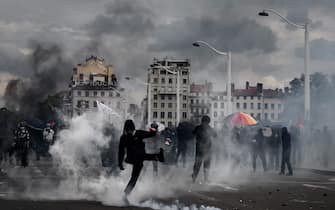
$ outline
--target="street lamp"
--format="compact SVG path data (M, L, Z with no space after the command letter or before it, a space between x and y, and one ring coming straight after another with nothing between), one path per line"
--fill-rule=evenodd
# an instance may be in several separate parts
M151 121L151 116L150 112L151 106L151 83L150 81L147 83L143 81L136 78L129 77L125 77L126 80L133 80L139 83L144 85L148 85L147 99L148 97L147 106L148 110L147 121L148 125Z
M177 104L177 115L176 124L178 127L180 120L180 71L177 70L175 71L170 70L168 67L164 66L159 63L154 63L153 67L157 67L162 68L168 72L172 74L177 75L177 88L176 92Z
M201 45L203 45L205 46L219 55L227 56L228 60L227 67L228 74L227 79L227 99L228 97L227 110L228 111L227 115L229 115L232 113L232 109L231 92L231 51L225 52L218 50L208 43L204 41L197 41L193 43L193 46L197 47L201 47Z
M309 52L310 54L309 47L309 22L307 21L303 24L298 24L294 23L288 19L286 18L276 10L272 9L263 9L263 11L258 13L260 17L261 16L269 16L269 13L272 13L278 16L287 23L299 29L303 29L305 33L305 42L304 63L304 68L305 74L304 89L305 93L304 108L304 116L306 121L310 121L310 82L309 61Z

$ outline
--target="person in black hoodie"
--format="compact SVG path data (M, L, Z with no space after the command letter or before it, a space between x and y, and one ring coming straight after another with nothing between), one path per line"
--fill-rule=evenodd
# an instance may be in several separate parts
M210 117L206 116L202 116L201 124L197 126L193 132L196 138L196 146L195 161L193 169L192 179L193 183L194 183L197 177L202 164L203 162L204 173L204 177L206 183L208 180L208 175L210 167L211 162L212 148L212 138L218 137L217 136L217 135L213 128L209 125L210 121Z
M294 175L293 174L292 167L290 162L291 144L291 137L286 127L283 127L282 130L282 155L281 170L279 174L282 175L285 173L285 164L287 165L288 171L287 175L290 176Z
M257 156L259 156L261 160L263 167L264 171L267 171L266 161L264 149L264 138L262 129L258 129L257 132L257 133L252 141L251 147L252 153L252 160L253 170L256 171L256 162Z
M125 159L126 163L133 165L131 177L129 182L125 190L125 196L129 195L135 186L138 178L143 167L143 162L146 160L153 161L157 161L164 162L163 149L160 149L160 153L156 154L147 154L145 150L145 144L143 141L143 139L152 137L156 135L157 130L153 128L150 128L150 131L136 130L133 120L126 120L124 125L123 134L120 139L119 148L119 158L118 163L120 170L124 170L123 164L125 153L125 151L127 155Z

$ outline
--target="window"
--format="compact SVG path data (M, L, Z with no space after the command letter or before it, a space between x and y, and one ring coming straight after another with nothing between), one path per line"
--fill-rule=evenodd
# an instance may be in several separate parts
M172 106L173 108L172 103L168 103L168 108L172 108Z
M268 117L268 113L265 113L264 116L264 117L267 121Z
M77 91L77 95L80 96L81 96L81 91Z
M250 108L253 109L254 109L254 103L250 103Z
M163 95L161 95L161 100L164 100L165 98L165 96Z
M168 95L168 100L172 100L172 95Z
M187 84L187 79L183 79L183 84Z
M183 97L183 100L187 100L187 96L185 94Z
M97 107L97 102L95 101L93 101L93 107Z
M266 102L264 105L265 110L266 109L268 109L268 104Z
M160 73L161 74L165 75L166 74L166 70L161 70Z
M255 98L252 96L250 96L250 99L253 100Z
M190 100L191 104L194 104L194 100L192 99Z
M113 97L113 92L111 92L113 91L109 92L109 96L112 97Z
M237 96L236 99L239 100L239 96Z
M205 102L204 98L203 100L202 98L201 103L204 104Z
M222 104L220 106L222 110L224 107L224 103L220 103Z
M199 104L199 100L197 98L196 100L196 104Z
M96 92L98 91L94 91L93 94L95 97L96 97L98 93Z
M161 78L161 83L164 84L165 84L165 78Z
M172 117L172 112L168 112L168 118L171 119Z
M214 117L218 117L216 116L218 115L216 111L214 113Z
M89 97L89 91L85 91L85 97Z
M257 103L257 109L260 110L261 110L261 103Z
M254 117L254 113L249 114L253 117Z
M275 106L274 104L271 104L271 109L274 110Z
M157 85L158 81L158 78L154 78L153 84L154 83L156 83Z
M185 102L183 105L183 108L187 108L187 104Z
M187 114L188 113L184 112L182 114L183 119L186 119L187 118Z
M163 119L165 118L165 112L161 112L160 116L162 120Z
M240 107L240 103L236 103L236 108L239 109Z
M172 84L173 82L172 78L169 78L169 84Z
M201 110L201 114L204 114L204 110L205 111L203 107Z
M182 71L182 75L187 75L187 71Z
M257 119L260 119L261 117L260 113L257 114Z
M214 106L215 109L216 107L217 109L218 105L215 101Z
M242 97L244 98L245 101L247 98L247 96Z
M89 106L89 101L85 101L85 108L87 108L88 110Z
M153 103L153 107L156 108L157 108L157 103Z
M103 90L101 93L101 97L104 97L105 96L105 92Z
M165 103L161 103L161 108L165 108Z
M153 118L157 118L157 112L153 112Z
M84 77L83 74L80 74L79 76L79 80L82 81L83 81Z
M154 95L154 100L157 100L157 95Z
M171 127L173 125L171 121L168 121L168 127Z
M274 113L271 113L271 119L272 119L276 118L274 117Z
M243 103L243 108L246 109L247 109L247 103Z

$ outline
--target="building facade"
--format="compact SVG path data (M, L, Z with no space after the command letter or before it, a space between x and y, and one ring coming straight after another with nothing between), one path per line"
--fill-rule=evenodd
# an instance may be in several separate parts
M126 101L122 96L123 90L118 90L118 82L116 77L113 73L113 69L111 65L104 66L104 59L93 56L87 58L83 64L78 64L73 70L73 74L70 86L70 93L72 108L72 116L80 115L84 112L91 111L97 108L97 100L120 113L123 113L126 106Z
M180 98L180 117L179 122L186 121L190 119L190 108L189 104L190 84L190 63L188 59L170 59L166 58L159 60L154 58L153 62L148 71L148 83L152 84L149 91L150 97L150 101L146 101L150 104L150 117L149 122L154 122L152 121L160 122L167 126L170 125L176 126L178 122L177 115L177 80L178 76L165 70L162 66L168 69L173 72L179 72L180 78L179 77L180 91L179 90Z
M200 124L202 116L206 115L210 115L211 111L212 94L213 88L213 84L208 82L203 83L205 84L198 84L192 83L190 86L190 103L191 121L196 124Z
M276 89L263 89L263 84L258 82L256 86L250 86L248 81L246 84L245 89L233 89L234 108L233 109L235 113L239 111L244 112L249 114L258 120L273 121L279 121L284 110L284 94L282 90Z

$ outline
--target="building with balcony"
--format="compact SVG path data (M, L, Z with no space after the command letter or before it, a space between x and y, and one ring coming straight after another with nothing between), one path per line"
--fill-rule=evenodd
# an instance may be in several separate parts
M173 72L178 72L180 76L179 80L180 88L180 117L179 121L186 121L190 119L190 108L189 104L190 84L190 63L188 59L173 59L165 58L160 60L155 58L154 57L153 62L150 66L148 73L148 78L147 82L151 84L150 97L150 101L149 101L151 109L147 111L149 111L151 116L149 120L151 122L155 121L160 122L167 126L172 125L176 126L178 121L177 118L177 75L167 71L160 66L167 68Z
M70 85L70 95L72 107L72 116L80 115L84 112L93 110L97 108L97 101L98 101L108 106L121 113L123 113L126 108L126 100L122 97L123 93L123 90L118 88L118 82L111 65L105 65L103 59L96 56L92 56L87 58L83 64L78 64L77 67L73 68L73 74Z

